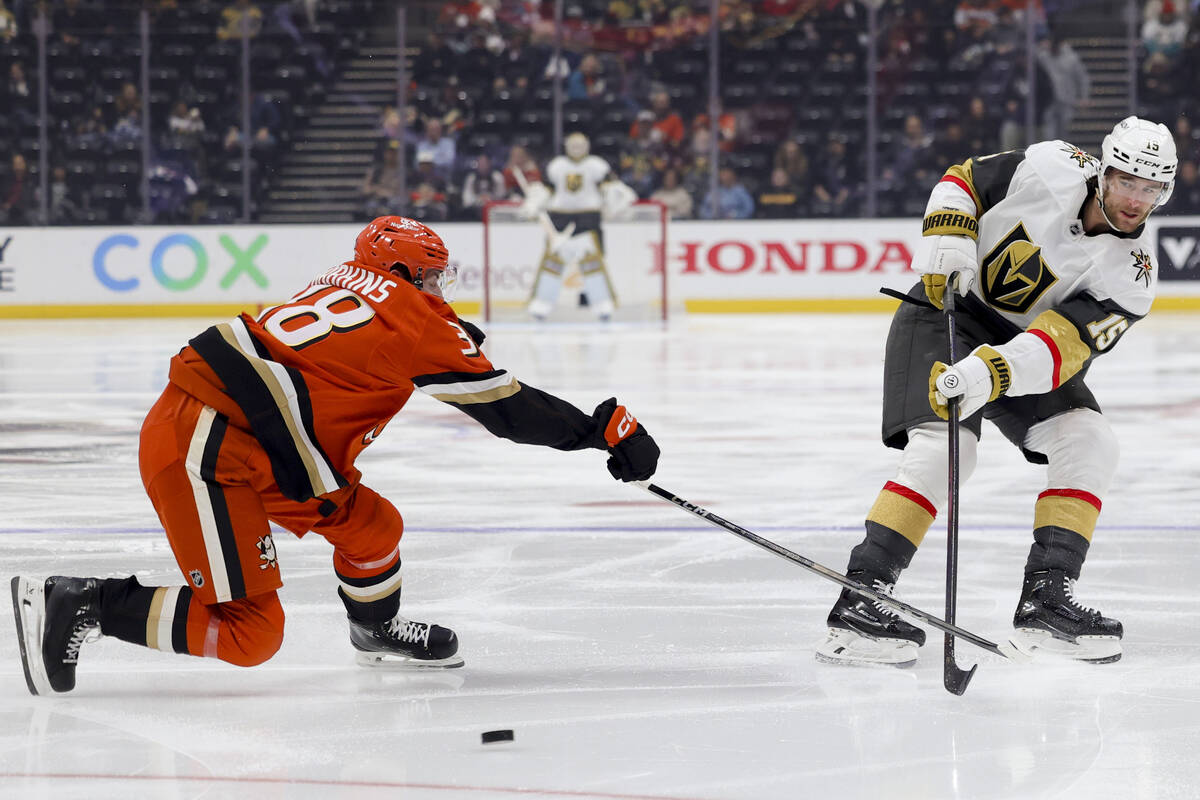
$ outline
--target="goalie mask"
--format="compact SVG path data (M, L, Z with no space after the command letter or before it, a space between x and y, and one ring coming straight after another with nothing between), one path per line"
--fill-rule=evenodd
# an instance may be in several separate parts
M413 219L397 216L382 216L369 223L357 237L355 245L355 260L365 265L398 274L419 289L446 299L456 281L456 270L448 264L448 251L442 239L429 227Z
M576 132L567 136L564 143L564 149L567 156L573 160L579 161L586 157L589 153L590 149L590 143L586 135L582 133Z
M1131 116L1118 123L1102 142L1098 196L1106 220L1115 228L1105 208L1105 200L1114 195L1129 197L1137 196L1150 202L1150 211L1166 203L1172 194L1177 166L1177 157L1175 143L1168 129L1163 125ZM1138 181L1123 180L1120 173L1142 179Z

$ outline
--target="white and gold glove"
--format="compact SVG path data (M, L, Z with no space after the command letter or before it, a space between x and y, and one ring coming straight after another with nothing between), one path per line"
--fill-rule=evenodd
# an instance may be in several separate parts
M932 367L929 380L929 398L932 409L941 419L949 419L948 403L950 398L959 397L959 419L965 420L976 413L987 403L997 399L1006 393L1011 384L1011 369L1003 356L989 345L980 345L969 355L951 366L937 360Z
M979 267L977 247L978 223L973 216L964 212L952 210L937 210L927 213L923 223L923 238L914 252L912 267L921 274L926 295L930 302L939 309L943 308L943 300L947 278L954 273L958 276L954 287L958 294L965 295L975 280Z

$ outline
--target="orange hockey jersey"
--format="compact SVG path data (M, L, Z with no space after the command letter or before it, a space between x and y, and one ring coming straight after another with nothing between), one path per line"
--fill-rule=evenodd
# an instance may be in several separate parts
M601 424L572 404L521 383L504 370L495 368L443 299L424 293L393 274L350 261L324 273L284 304L266 309L255 319L246 314L214 326L192 339L171 362L170 381L253 434L270 456L276 482L284 496L299 502L326 494L359 479L354 460L418 389L469 414L496 436L561 449L606 448Z

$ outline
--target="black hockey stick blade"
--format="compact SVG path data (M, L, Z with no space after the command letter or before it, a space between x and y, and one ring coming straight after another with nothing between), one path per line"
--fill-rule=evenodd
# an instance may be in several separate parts
M977 668L977 664L973 665L967 670L960 668L955 659L953 643L954 637L946 633L944 649L944 687L953 694L960 696L965 692Z
M670 492L648 481L634 481L652 494L706 521L835 583L897 610L948 634L966 641L984 650L1014 661L1028 661L1027 657L1009 643L997 644L902 601L861 584L834 570L822 565L758 535Z

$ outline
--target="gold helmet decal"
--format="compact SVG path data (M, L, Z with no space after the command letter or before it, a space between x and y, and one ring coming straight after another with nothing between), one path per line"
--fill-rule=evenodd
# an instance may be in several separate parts
M1003 311L1020 314L1029 310L1058 280L1043 258L1041 248L1032 243L1023 224L1019 223L986 254L981 265L984 278L982 288L984 296L989 304Z

